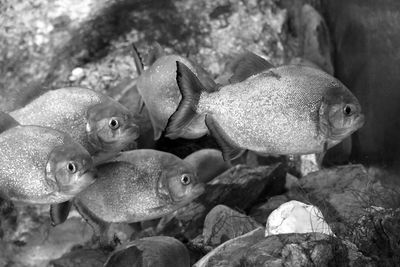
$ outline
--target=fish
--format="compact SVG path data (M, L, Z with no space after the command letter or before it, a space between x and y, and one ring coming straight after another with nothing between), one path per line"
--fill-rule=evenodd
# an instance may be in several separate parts
M0 196L9 200L17 202L33 204L53 204L68 201L95 181L96 175L91 156L86 149L72 139L68 134L46 127L17 125L4 130L0 135Z
M134 146L136 140L139 136L139 127L135 122L134 116L129 110L119 103L107 96L89 89L74 87L52 90L47 92L35 99L24 107L9 113L13 118L22 125L35 125L49 127L69 134L73 139L84 147L93 156L97 156L116 153L130 146Z
M215 84L208 73L202 68L185 57L178 55L165 55L158 44L150 53L149 69L143 70L143 63L137 48L133 45L133 56L135 60L138 77L136 85L141 98L149 113L150 118L154 131L154 140L158 140L161 136L167 124L170 117L175 111L180 101L181 95L176 80L176 61L182 62L192 70L199 78L207 88L214 88ZM191 123L193 131L189 130L185 133L184 137L188 139L196 139L206 135L208 131L203 120L198 121L194 120Z
M77 195L74 201L78 208L78 211L83 209L92 214L92 216L106 222L127 222L129 223L158 218L170 213L192 201L204 192L204 184L198 182L197 176L193 167L173 154L149 149L139 149L130 151L122 152L115 158L107 162L97 166L99 176L97 180L83 192Z
M186 65L177 61L177 82L183 97L177 109L170 119L164 136L174 139L184 135L192 119L202 117L211 135L215 138L221 149L225 160L230 160L238 158L246 151L252 151L261 155L297 155L317 153L323 153L363 126L364 118L360 105L357 99L344 84L324 71L318 69L300 65L287 65L271 68L271 64L257 55L247 52L248 58L244 57L242 64L237 67L232 78L232 83L221 87L211 92L205 89L201 82Z
M184 161L190 164L195 168L199 181L203 183L207 183L225 171L232 167L232 165L223 159L221 151L214 149L202 149L197 151L196 151L184 158Z

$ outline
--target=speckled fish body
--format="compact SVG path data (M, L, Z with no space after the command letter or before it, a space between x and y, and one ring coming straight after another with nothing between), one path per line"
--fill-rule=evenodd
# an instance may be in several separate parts
M82 206L88 210L99 219L108 222L134 222L156 218L172 212L182 206L186 204L199 195L204 191L204 185L197 183L197 178L191 165L171 154L159 151L142 149L144 150L138 150L123 152L118 157L111 161L98 166L99 178L86 190L80 194L75 200L78 206ZM180 181L182 174L190 178L191 183L188 185L181 185Z
M330 75L320 70L304 66L289 65L270 69L251 76L243 81L221 87L218 91L211 93L205 92L200 83L185 65L178 63L178 83L184 96L167 129L167 137L176 138L184 131L188 121L192 118L207 113L206 124L221 146L225 157L235 158L240 150L250 150L260 154L279 155L289 155L319 153L338 143L363 125L364 117L357 99L342 83Z
M74 197L76 193L84 189L94 181L94 176L91 170L92 166L92 162L89 153L80 145L76 143L66 134L46 127L32 126L17 126L0 134L0 195L14 201L39 204L48 204L64 202ZM63 164L74 160L79 164L82 173L69 179L65 176L61 177Z
M306 154L322 152L327 138L320 132L319 123L319 114L323 98L333 90L337 90L344 97L350 98L353 102L358 103L354 96L350 93L346 87L336 79L322 71L317 70L313 68L300 66L283 66L253 76L242 82L226 86L217 92L210 94L202 94L198 108L199 113L210 113L227 135L240 146L256 152L271 154Z
M108 110L111 112L103 117L121 116L121 114L126 117L125 126L126 136L121 137L121 144L115 145L116 150L122 150L127 143L133 142L138 136L138 128L133 121L130 113L127 109L117 102L106 96L88 89L71 87L54 90L48 92L35 99L24 107L10 113L21 125L36 125L48 127L67 133L76 141L88 150L92 154L100 150L114 149L110 146L106 149L97 147L90 143L88 136L88 131L93 131L93 126L89 126L90 109L97 105L101 108L92 113L99 113Z
M176 61L182 62L187 66L204 82L207 80L205 71L195 65L186 58L178 55L167 55L159 58L146 70L142 73L137 82L137 88L148 110L154 131L154 138L155 140L159 139L167 124L170 117L176 110L181 99L181 95L176 80ZM203 119L202 128L198 127L196 132L190 131L187 132L184 137L189 139L198 138L204 135L208 132Z

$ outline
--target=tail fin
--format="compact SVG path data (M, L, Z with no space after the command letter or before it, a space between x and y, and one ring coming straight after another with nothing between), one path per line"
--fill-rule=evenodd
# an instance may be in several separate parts
M143 61L135 45L133 43L132 45L132 53L134 60L137 72L139 76L142 74L144 68Z
M166 129L166 133L165 136L171 139L175 139L179 137L181 132L187 127L197 114L197 105L200 98L201 92L206 90L194 73L184 64L177 61L177 75L176 80L182 96L181 100L176 111L172 115L169 119Z

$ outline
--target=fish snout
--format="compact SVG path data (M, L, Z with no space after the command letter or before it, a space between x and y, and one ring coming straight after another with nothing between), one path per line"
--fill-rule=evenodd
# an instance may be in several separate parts
M362 113L361 113L356 117L355 121L355 125L357 129L358 129L364 126L365 122L365 115Z

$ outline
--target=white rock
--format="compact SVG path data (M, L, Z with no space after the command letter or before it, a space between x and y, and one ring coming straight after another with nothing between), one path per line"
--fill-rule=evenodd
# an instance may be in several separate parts
M291 233L301 233L318 232L334 236L332 231L329 226L324 219L322 214L320 210L316 207L312 205L308 205L304 203L297 201L293 200L283 204L278 208L273 211L270 215L267 220L266 227L265 236L280 234Z

